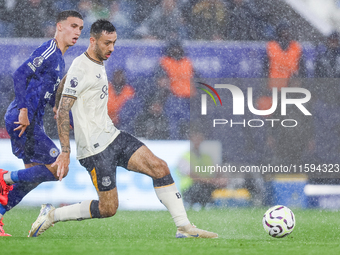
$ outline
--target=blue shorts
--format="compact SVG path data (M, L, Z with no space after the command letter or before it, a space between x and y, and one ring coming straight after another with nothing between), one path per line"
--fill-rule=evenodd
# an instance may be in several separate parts
M19 110L15 108L11 108L6 114L5 118L7 131L11 138L12 151L15 156L23 160L25 164L34 163L48 164L52 164L56 159L60 152L56 145L54 143L45 133L42 122L42 120L40 126L33 120L27 128L24 133L20 138L19 135L21 130L15 131L13 130L19 125L13 123L19 120L18 119Z

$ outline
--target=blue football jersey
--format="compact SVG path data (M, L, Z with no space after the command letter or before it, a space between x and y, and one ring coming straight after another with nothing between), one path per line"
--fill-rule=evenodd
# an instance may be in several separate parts
M47 164L53 163L59 154L59 150L51 139L45 134L43 124L43 117L47 103L53 107L55 103L55 94L64 73L65 65L61 51L57 46L57 41L53 39L44 43L35 50L31 55L15 72L13 76L15 94L15 98L8 108L5 117L7 131L11 137L12 151L17 157L23 159L25 164L33 162ZM23 135L19 137L20 130L13 131L19 125L13 123L18 121L19 111L22 108L28 108L28 116L30 123Z
M44 43L34 51L31 55L15 72L13 76L15 93L15 98L9 108L14 108L18 109L23 108L28 108L28 115L30 122L34 119L36 123L40 123L42 119L47 102L53 107L55 102L55 94L64 73L65 65L61 50L57 46L55 38Z

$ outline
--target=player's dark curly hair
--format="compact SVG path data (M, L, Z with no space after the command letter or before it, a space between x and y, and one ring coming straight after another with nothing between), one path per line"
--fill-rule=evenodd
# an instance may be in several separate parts
M116 31L116 29L112 23L107 20L103 19L100 19L96 21L91 25L90 35L95 38L98 39L104 31L108 33L112 33Z
M74 10L65 10L67 11L63 11L58 14L56 19L56 23L60 23L58 22L65 20L69 17L75 17L83 20L83 19L82 15L78 12Z

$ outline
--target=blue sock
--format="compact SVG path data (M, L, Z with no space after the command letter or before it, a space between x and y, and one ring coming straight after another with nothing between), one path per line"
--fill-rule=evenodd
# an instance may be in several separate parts
M3 215L7 212L6 211L5 207L1 204L0 205L0 214ZM1 218L0 217L0 219L1 219Z
M36 183L40 183L48 181L57 181L57 180L54 176L48 169L45 165L38 165L25 169L11 172L11 179L16 183L21 182Z
M13 186L13 190L10 191L8 195L8 203L6 206L2 206L4 208L5 212L10 210L20 202L24 197L26 195L33 189L38 186L38 183L15 183ZM0 214L2 211L1 206L0 204Z

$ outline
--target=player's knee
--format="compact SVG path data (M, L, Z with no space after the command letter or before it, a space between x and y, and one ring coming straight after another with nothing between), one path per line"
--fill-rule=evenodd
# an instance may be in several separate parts
M170 174L170 172L169 168L167 164L164 160L158 159L157 159L153 166L154 178L158 179L163 177L169 174Z
M114 216L116 214L118 207L118 205L112 205L112 204L108 206L102 206L104 207L99 206L100 214L102 218L105 218Z
M110 209L106 209L100 212L102 218L104 218L111 217L115 215L117 211L117 209L113 208L108 208Z

